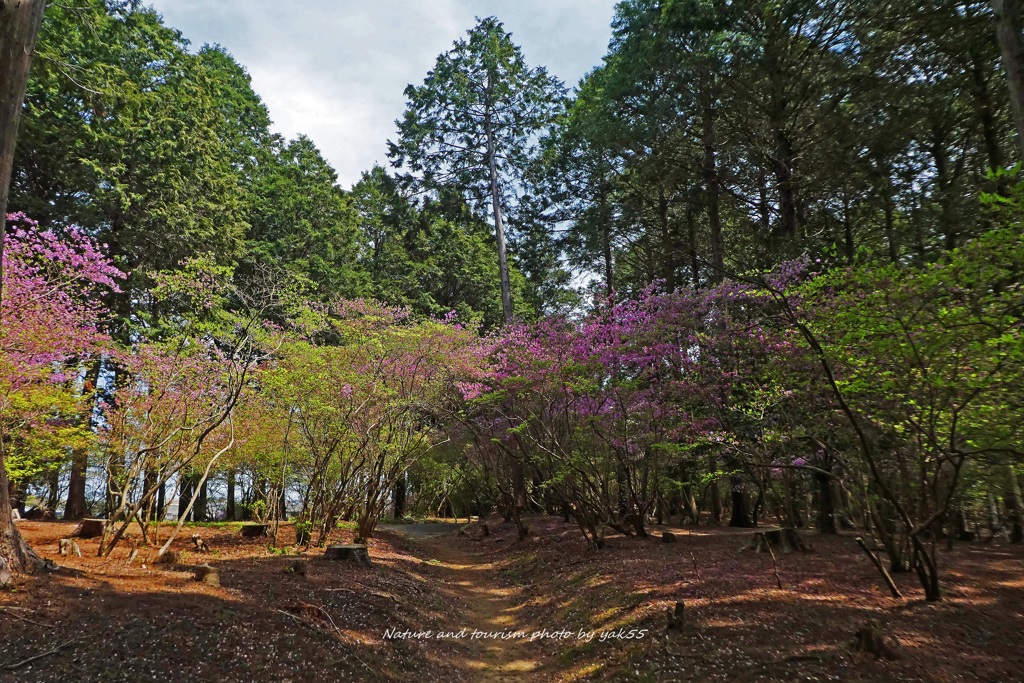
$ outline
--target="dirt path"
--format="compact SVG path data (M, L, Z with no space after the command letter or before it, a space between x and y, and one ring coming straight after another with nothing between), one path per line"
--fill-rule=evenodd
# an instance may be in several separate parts
M492 634L511 633L524 630L528 635L539 627L525 623L517 612L514 589L500 588L496 566L467 549L465 544L454 542L449 534L457 525L432 523L388 526L387 529L414 539L423 549L426 555L440 563L446 573L444 591L467 607L461 623L451 625L457 631L464 628L469 632L477 631ZM464 664L466 668L478 672L477 680L483 683L507 683L542 679L540 657L536 647L526 638L510 638L490 637L466 640L471 650L471 659Z

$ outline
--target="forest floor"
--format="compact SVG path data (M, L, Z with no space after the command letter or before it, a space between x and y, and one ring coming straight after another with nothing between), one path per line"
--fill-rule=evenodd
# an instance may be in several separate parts
M314 548L306 555L268 551L265 539L241 539L237 526L186 528L174 547L185 552L182 565L208 563L219 570L221 587L198 584L186 570L150 564L156 549L143 549L132 566L125 566L128 548L119 546L109 558L96 558L97 540L80 541L83 557L58 557L58 542L75 528L68 522L18 522L35 550L62 568L23 579L14 591L0 592L0 681L291 681L347 680L486 681L1024 681L1024 547L1004 544L959 544L951 551L939 548L945 600L926 604L913 574L894 576L906 598L892 599L851 535L826 538L807 533L812 552L776 555L782 588L778 589L770 556L745 550L751 531L713 527L674 528L678 541L612 536L602 551L588 551L577 528L552 517L530 519L531 535L520 543L512 526L488 519L489 536L476 524L463 528L441 524L385 525L371 545L372 566L324 561ZM898 658L877 660L853 651L854 632L867 620L876 620L889 635ZM680 600L686 604L686 627L666 632L666 607ZM199 532L212 548L207 556L191 552L190 534ZM285 571L295 560L305 560L305 576ZM293 527L282 526L282 546L293 541ZM348 541L351 532L341 530L332 541Z

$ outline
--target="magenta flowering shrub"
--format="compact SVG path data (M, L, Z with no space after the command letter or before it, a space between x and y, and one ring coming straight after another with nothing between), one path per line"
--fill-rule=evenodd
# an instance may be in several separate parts
M548 506L574 517L590 542L601 546L604 527L646 536L646 520L661 513L680 478L692 480L710 464L715 472L720 461L756 480L770 476L763 466L781 443L792 441L786 431L798 401L820 396L785 374L814 371L803 347L776 318L772 296L752 285L726 283L712 290L660 293L650 289L634 300L605 302L580 322L553 318L508 329L494 343L494 363L484 378L462 386L464 396L477 408L471 423L476 456L494 473L497 496L507 508L515 508L517 480L535 480ZM798 265L778 275L779 281L796 282L806 273L806 266Z
M99 299L106 293L118 291L118 281L125 277L103 254L100 247L74 226L59 235L52 231L39 231L36 223L22 214L10 214L3 256L3 286L0 307L0 428L8 445L4 467L13 480L20 483L64 462L69 448L86 448L92 434L82 423L83 397L92 388L75 386L82 365L108 349L109 340L100 328L104 311Z
M67 228L60 237L52 231L38 231L36 223L22 214L10 214L3 256L3 288L0 312L0 343L7 365L7 380L15 386L70 359L89 355L97 351L108 338L98 329L104 313L101 298L104 293L119 291L117 282L125 277L102 253L100 247L75 227ZM66 377L59 370L52 377L59 382Z

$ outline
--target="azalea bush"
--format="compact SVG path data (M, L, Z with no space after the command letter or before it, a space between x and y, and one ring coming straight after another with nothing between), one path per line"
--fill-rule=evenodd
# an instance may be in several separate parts
M359 539L369 538L390 500L395 485L417 461L449 439L446 429L461 397L456 388L458 382L470 377L481 358L476 331L452 321L414 320L408 310L361 301L341 301L318 312L316 324L310 319L285 342L262 378L266 397L278 410L278 421L292 431L293 467L298 474L302 496L302 519L318 529L316 543L323 545L339 519L356 519Z
M73 226L59 234L51 230L40 231L36 223L21 213L7 216L8 228L3 256L3 295L0 313L0 437L5 442L6 472L15 482L26 484L60 468L74 449L88 449L94 435L89 429L87 398L94 388L84 380L83 368L93 359L109 350L109 338L100 330L103 317L102 296L116 292L123 275L102 253L102 248Z

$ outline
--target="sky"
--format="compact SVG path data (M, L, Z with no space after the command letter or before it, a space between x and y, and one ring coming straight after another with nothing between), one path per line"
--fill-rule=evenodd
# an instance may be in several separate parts
M347 188L376 163L386 164L386 141L395 137L395 120L401 117L405 107L404 88L411 83L420 85L438 56L475 24L475 17L498 16L531 66L543 66L571 87L603 58L608 44L614 0L148 0L151 5L198 50L204 43L220 44L250 71L254 89L267 105L276 131L291 139L302 133L310 137L337 171L340 185Z

